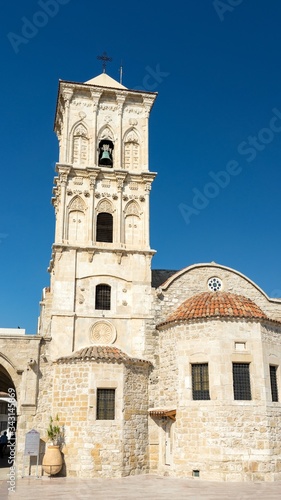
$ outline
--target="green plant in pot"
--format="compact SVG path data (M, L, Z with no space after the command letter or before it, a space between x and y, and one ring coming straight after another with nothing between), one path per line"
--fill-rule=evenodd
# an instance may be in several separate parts
M51 415L49 418L49 424L47 429L47 433L48 441L50 442L43 458L42 466L47 475L55 475L59 473L62 467L63 463L62 457L60 449L60 445L62 442L63 436L63 432L62 428L59 424L59 418L57 414L54 419Z
M57 414L54 420L51 415L49 418L49 425L47 429L47 433L48 439L51 443L53 445L60 445L61 440L62 436L62 430L59 424L59 418Z

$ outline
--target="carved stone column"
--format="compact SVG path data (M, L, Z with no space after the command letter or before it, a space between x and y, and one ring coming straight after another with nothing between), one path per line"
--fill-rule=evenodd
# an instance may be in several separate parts
M154 101L154 97L144 97L143 102L144 102L145 112L145 117L146 121L145 130L144 144L146 145L146 151L144 152L143 159L143 164L146 170L150 169L149 168L149 117L150 111Z
M70 162L71 156L71 152L69 151L70 147L69 128L69 111L70 103L73 93L73 89L69 88L64 88L63 91L63 95L65 103L64 123L63 130L63 143L64 147L62 161L67 163Z
M90 165L96 165L97 163L97 150L98 146L97 141L97 114L99 101L103 91L91 90L91 94L93 102L93 111L92 132L92 143L90 151L90 156L89 161Z
M70 171L70 167L61 167L60 165L59 170L59 176L61 188L61 207L60 214L61 212L60 223L60 230L59 232L61 241L63 243L65 239L66 229L65 221L66 215L66 211L67 209L65 200L66 198L66 190L68 175Z
M94 171L91 171L90 176L89 174L90 184L90 195L91 199L90 204L90 211L89 215L90 225L90 233L89 238L93 246L95 243L95 232L94 232L96 216L95 215L95 191L96 181L98 174L98 170Z
M115 168L121 169L122 167L123 147L123 129L122 125L123 121L123 109L127 94L123 94L125 93L123 91L122 94L117 93L116 98L118 107L118 111L117 111L119 119L119 134L117 144L117 150L115 153L116 162L115 163Z
M117 185L118 199L119 199L117 211L117 221L119 221L119 231L117 237L117 243L120 244L125 242L124 234L124 230L123 209L123 189L124 181L126 177L127 174L124 172L119 172L117 173L116 174Z

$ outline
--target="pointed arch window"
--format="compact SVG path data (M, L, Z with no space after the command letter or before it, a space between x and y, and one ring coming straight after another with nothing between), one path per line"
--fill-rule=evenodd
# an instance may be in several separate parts
M96 286L95 307L95 309L100 310L110 310L111 306L111 288L109 285L105 284L100 284Z
M97 224L96 241L99 242L113 242L113 217L111 213L102 212L97 215Z
M80 123L75 129L73 133L73 141L72 162L75 164L79 164L84 165L88 163L88 153L89 143L87 131L86 127Z
M126 134L124 142L124 166L126 170L131 170L131 169L135 170L139 168L140 162L140 152L139 139L136 131L133 129Z

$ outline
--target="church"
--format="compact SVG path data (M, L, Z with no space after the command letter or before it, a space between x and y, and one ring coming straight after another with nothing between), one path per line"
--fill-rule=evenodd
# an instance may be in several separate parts
M23 330L0 329L0 420L4 430L9 391L14 391L17 403L17 465L23 464L26 433L35 428L44 442L50 416L58 415L64 430L62 450L64 461L63 474L68 477L119 477L137 474L158 474L218 481L281 480L281 299L271 299L252 281L238 271L213 262L191 265L181 270L152 270L152 261L155 251L150 247L149 206L151 187L156 174L149 166L149 116L158 93L128 89L104 72L88 81L81 83L59 80L54 128L60 144L52 201L55 213L55 232L49 269L51 283L43 289L37 335L26 335Z

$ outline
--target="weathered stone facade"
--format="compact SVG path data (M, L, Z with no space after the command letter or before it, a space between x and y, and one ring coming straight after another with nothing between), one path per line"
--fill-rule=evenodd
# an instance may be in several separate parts
M118 477L133 474L154 473L188 477L196 475L209 480L281 480L281 374L281 300L268 298L258 286L239 272L215 263L199 264L177 271L151 271L151 260L154 253L149 244L149 200L151 184L156 174L150 171L148 155L148 117L157 94L130 90L103 74L85 83L60 82L55 127L61 146L53 202L56 214L55 238L50 266L50 286L43 290L37 335L28 336L21 332L0 330L0 392L7 395L9 387L14 388L17 399L17 459L19 475L22 467L26 432L34 428L40 432L42 461L49 417L58 414L64 433L62 448L64 462L63 475L81 477ZM98 408L102 391L109 391L113 403L110 411L100 414ZM236 380L234 370L245 370Z

